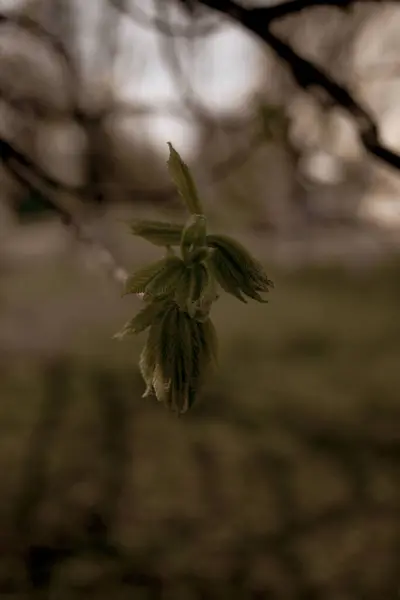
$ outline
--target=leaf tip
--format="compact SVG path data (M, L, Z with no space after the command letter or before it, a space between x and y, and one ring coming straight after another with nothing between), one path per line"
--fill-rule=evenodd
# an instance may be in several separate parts
M177 152L176 151L173 146L171 142L169 141L168 140L167 145L169 149L169 158L171 158L171 154L172 155Z

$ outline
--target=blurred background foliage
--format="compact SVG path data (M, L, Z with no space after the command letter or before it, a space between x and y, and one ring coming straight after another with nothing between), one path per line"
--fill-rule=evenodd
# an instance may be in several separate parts
M5 4L0 11L0 128L2 157L0 211L0 597L6 599L122 598L187 600L205 598L333 600L380 600L397 596L400 565L400 322L398 315L400 291L398 174L367 157L361 150L351 119L297 87L279 61L241 30L203 7L190 15L173 2L74 2L70 0L32 0ZM171 140L194 171L213 229L235 235L263 262L276 287L267 305L243 304L222 295L213 313L220 340L220 365L210 376L198 404L180 420L151 399L141 399L144 388L137 366L142 337L118 343L111 337L140 306L140 299L121 297L109 256L129 272L160 255L155 247L131 237L123 220L133 217L184 221L185 215L166 174L167 140ZM398 103L399 7L359 3L348 14L327 8L304 11L274 24L274 31L347 85L373 110L386 142L400 149Z

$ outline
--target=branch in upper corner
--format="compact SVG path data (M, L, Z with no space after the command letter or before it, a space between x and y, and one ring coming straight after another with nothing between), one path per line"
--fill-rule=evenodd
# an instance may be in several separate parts
M345 110L353 119L356 123L360 139L365 149L391 166L400 170L400 155L383 146L379 138L378 127L374 120L368 112L360 103L356 101L348 90L336 82L326 73L320 67L316 67L312 62L303 58L287 44L268 30L264 30L261 37L289 67L299 86L306 90L315 87L323 89L334 103Z
M346 111L354 120L358 128L360 140L367 151L391 167L400 170L400 155L384 146L380 140L377 125L372 117L362 105L354 99L352 95L344 86L340 85L333 79L320 67L299 55L292 47L270 31L270 23L272 19L289 13L288 7L292 8L291 12L298 12L303 7L317 5L316 0L293 0L277 7L269 7L254 9L247 9L232 0L197 0L201 3L227 15L255 34L274 51L277 56L287 64L299 86L308 91L312 88L322 89L329 97L333 103ZM328 0L317 4L350 5L350 0L346 2L340 1L335 2ZM371 2L378 2L381 0L365 0ZM282 12L285 5L287 9L286 13ZM281 11L279 15L277 9L281 6ZM275 13L271 13L272 9L276 9Z
M262 20L264 25L270 23L274 20L290 15L299 13L307 9L314 7L334 7L345 10L356 4L390 4L388 3L398 4L398 0L290 0L272 5L247 9L240 5L234 0L196 0L201 4L231 16L233 18L239 17L245 13L250 14L255 18Z
M288 0L287 2L283 2L272 6L254 8L251 11L254 17L257 16L262 19L265 23L290 15L299 13L307 9L314 7L332 7L345 10L356 4L374 4L395 3L399 0Z

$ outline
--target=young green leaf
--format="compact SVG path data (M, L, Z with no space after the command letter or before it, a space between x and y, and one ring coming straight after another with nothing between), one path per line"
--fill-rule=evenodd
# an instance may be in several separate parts
M131 335L140 333L150 327L154 320L165 311L167 304L165 300L158 300L146 305L131 319L125 324L121 331L114 335L114 339L122 339L127 335Z
M189 260L186 262L190 265L201 262L206 262L209 258L213 251L213 249L205 247L203 247L193 251L190 255Z
M173 367L176 348L179 340L178 319L179 313L179 309L175 303L171 302L163 313L157 333L158 337L154 341L156 348L156 362L160 366L163 377L166 382L171 379L173 371Z
M189 295L187 301L187 309L188 313L191 317L195 317L198 311L204 308L202 303L209 279L207 268L203 263L197 263L191 267L191 283L189 291Z
M180 243L184 225L173 223L168 223L160 221L138 220L129 221L131 232L135 235L143 238L155 245L160 246L178 246Z
M191 216L186 223L182 233L181 246L181 251L183 259L187 262L190 261L192 254L197 251L206 247L206 218L202 215L196 215Z
M156 298L162 296L167 296L174 292L186 269L186 267L182 259L176 256L170 256L166 257L163 269L157 273L146 287L146 295L150 298Z
M211 361L215 359L216 353L216 346L214 338L215 331L211 322L199 323L189 317L186 313L180 312L178 318L179 342L176 346L176 351L173 374L167 404L171 408L181 414L185 413L194 403L203 383L207 368Z
M156 366L154 372L152 385L157 399L160 402L166 403L168 398L169 391L171 384L171 380L165 380L160 363L156 363Z
M198 360L194 353L194 349L191 328L191 323L187 314L179 311L178 317L179 343L177 347L174 375L171 382L170 399L170 406L180 414L186 413L190 406L189 390L191 375L195 366L194 361Z
M155 343L156 349L156 367L153 380L153 385L158 400L164 403L171 408L178 409L178 404L175 396L171 397L171 393L176 394L178 361L182 360L182 354L186 352L190 352L190 348L183 347L184 341L180 337L179 318L182 313L175 304L172 304L165 312L160 323L157 340Z
M217 300L219 296L217 290L216 280L211 270L210 265L206 262L205 269L205 279L198 302L200 311L203 317L208 314L211 308L213 302Z
M191 269L186 266L185 271L176 286L174 297L175 302L181 311L187 311L187 304L190 293L190 291L192 276Z
M157 365L159 345L164 316L171 304L167 304L164 312L156 315L150 327L144 350L140 358L139 365L142 376L146 384L146 389L142 397L146 397L154 393L159 400L163 400L165 392L165 383L162 377L159 364Z
M208 368L212 362L216 365L217 355L217 350L216 333L210 318L203 322L199 322L191 318L190 323L191 329L193 354L192 369L190 375L188 403L188 409L192 406L195 401L200 390L204 382L205 376Z
M232 272L231 266L228 261L224 260L224 258L217 249L213 254L210 260L210 269L216 280L222 289L226 292L234 296L242 302L247 303L246 299L242 296L240 283Z
M193 253L188 264L188 269L191 274L191 285L189 285L188 298L189 296L189 314L197 320L201 320L207 319L213 302L219 298L217 290L217 283L211 268L210 263L214 249L200 249Z
M128 278L124 293L144 293L144 306L135 317L126 323L121 332L114 337L118 338L148 330L147 340L140 356L139 368L146 385L144 397L154 393L158 401L180 414L185 413L195 401L204 379L208 367L217 360L217 335L209 316L213 302L218 298L217 285L243 302L247 302L245 295L260 302L266 302L259 292L267 292L273 285L260 265L243 246L228 236L220 235L207 235L205 218L202 211L196 189L188 168L170 143L168 166L172 178L192 214L185 226L157 221L132 221L131 226L132 233L167 249L165 258L138 271ZM182 258L177 256L173 250L174 246L180 246Z
M123 294L121 295L144 293L146 288L155 276L163 270L166 264L167 259L165 258L155 262L140 269L131 275L127 280L125 284Z
M146 388L144 393L142 397L146 397L152 394L154 391L153 385L154 373L156 365L156 358L154 350L150 347L147 339L145 344L142 350L139 361L139 368L142 376L146 384Z
M203 212L195 184L188 167L182 160L178 152L173 147L169 141L168 144L170 153L167 163L170 175L177 188L178 192L192 214L202 214Z
M208 242L214 249L214 253L212 261L214 270L218 272L217 277L219 282L224 289L235 295L238 290L243 294L259 302L267 302L258 292L268 292L273 285L266 275L261 264L256 261L246 249L235 240L227 236L217 235L211 235L206 238Z
M229 236L212 234L207 236L207 242L210 246L219 250L224 257L228 258L230 262L236 269L239 273L245 273L246 279L250 278L257 291L269 291L273 286L273 282L267 277L261 264L255 259L251 255L244 246Z

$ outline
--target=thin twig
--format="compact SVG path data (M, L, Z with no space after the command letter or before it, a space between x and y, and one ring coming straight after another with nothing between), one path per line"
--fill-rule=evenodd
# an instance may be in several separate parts
M16 150L5 140L0 140L0 159L17 181L29 190L38 191L45 195L61 218L62 222L69 227L79 241L90 247L94 252L99 265L104 268L118 285L124 284L128 276L126 269L120 265L106 245L91 234L87 223L88 219L84 198L70 192L60 184L47 176L33 163L20 152Z
M368 152L395 169L400 170L400 155L386 147L380 140L377 124L367 110L355 99L347 88L339 84L320 67L303 57L279 37L271 32L270 27L272 20L316 4L315 0L293 0L278 7L268 7L253 9L247 9L233 0L197 0L202 4L228 16L256 35L269 47L273 50L280 60L286 63L299 86L309 92L313 87L323 90L335 105L345 110L354 120L358 129L360 141ZM352 4L352 0L339 2L326 1L326 4L344 7ZM381 3L383 0L365 0L369 2ZM285 5L286 12L282 13Z

